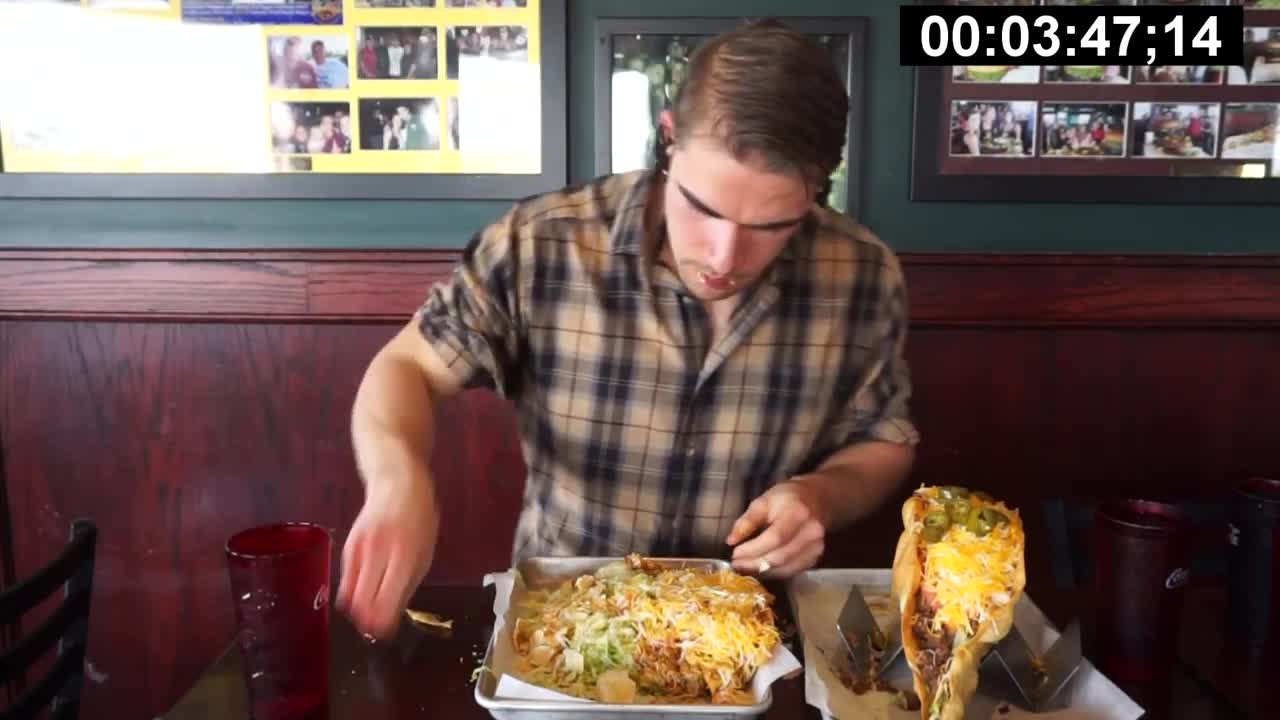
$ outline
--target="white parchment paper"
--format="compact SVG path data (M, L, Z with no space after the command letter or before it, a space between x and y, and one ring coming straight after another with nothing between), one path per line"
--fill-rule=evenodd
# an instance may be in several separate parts
M496 699L545 700L563 702L593 703L593 701L575 697L536 686L518 679L511 671L516 664L516 658L509 621L509 612L513 599L518 599L523 588L517 572L511 570L501 573L492 573L485 576L484 581L485 586L493 585L496 591L494 603L495 625L493 633L494 647L490 671L499 678L494 695ZM780 645L772 658L757 671L752 686L753 695L757 703L764 699L772 683L781 678L792 676L803 669L799 661L784 645Z
M887 569L816 570L800 575L790 583L791 599L802 638L805 663L805 691L807 703L821 710L825 718L874 718L884 720L918 720L919 713L901 709L894 694L886 692L855 694L839 680L824 654L844 652L836 627L837 619L852 585L860 586L872 612L884 630L897 620L897 610L890 598L891 571ZM1002 700L985 695L980 683L977 695L966 709L965 717L975 719L998 718L1002 719L1035 718L1050 720L1136 720L1144 710L1085 659L1065 690L1066 708L1034 714L1010 704L1005 713L998 713ZM1025 594L1015 610L1014 623L1036 654L1044 653L1057 640L1059 633ZM909 689L911 685L909 666L900 658L884 679L894 687Z

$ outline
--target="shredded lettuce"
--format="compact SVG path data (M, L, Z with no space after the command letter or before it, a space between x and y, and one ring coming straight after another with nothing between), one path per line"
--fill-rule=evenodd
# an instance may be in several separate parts
M934 720L940 716L943 706L949 701L949 686L942 686L935 696L934 700L930 707L930 719Z

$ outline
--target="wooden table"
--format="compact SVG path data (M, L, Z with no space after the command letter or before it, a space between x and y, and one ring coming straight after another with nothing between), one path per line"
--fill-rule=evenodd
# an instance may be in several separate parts
M327 720L407 720L413 718L446 718L460 720L489 718L487 711L475 702L471 673L481 662L492 627L493 589L478 587L431 587L420 590L410 606L454 619L453 632L447 635L425 631L405 622L395 640L370 644L361 638L342 614L333 615L331 697ZM233 643L207 670L185 696L163 717L167 720L248 720L248 705L238 649ZM1180 669L1170 686L1156 691L1167 699L1168 714L1149 713L1146 717L1206 720L1241 716ZM765 717L770 720L819 720L821 714L805 702L802 676L775 683L773 705ZM778 608L784 629L790 624L790 610L786 605L786 592L772 587L782 606Z

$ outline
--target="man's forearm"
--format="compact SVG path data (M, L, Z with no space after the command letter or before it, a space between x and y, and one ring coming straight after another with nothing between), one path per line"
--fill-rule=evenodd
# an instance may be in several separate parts
M888 442L870 441L849 446L835 453L814 472L796 477L794 481L802 483L816 490L821 498L823 524L829 532L843 528L870 514L882 505L908 475L914 461L914 447Z
M352 412L352 438L357 468L367 492L393 490L405 483L429 483L428 464L433 445L434 427L433 397L422 372L412 361L383 352L372 362L358 389Z

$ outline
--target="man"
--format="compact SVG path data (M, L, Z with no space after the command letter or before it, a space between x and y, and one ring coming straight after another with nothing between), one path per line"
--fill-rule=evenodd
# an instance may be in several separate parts
M515 404L529 473L512 556L646 554L731 557L738 570L785 578L818 562L826 535L873 512L899 486L911 466L917 435L908 417L909 377L902 355L907 320L904 284L896 257L868 231L824 205L844 142L848 96L824 50L802 36L767 21L711 40L697 52L673 111L663 114L657 166L523 201L472 239L449 282L436 285L408 325L376 355L362 382L353 408L353 443L367 498L344 547L338 604L361 630L377 637L392 633L409 598L432 564L438 529L435 483L428 466L437 400L472 387L493 387Z
M312 43L311 48L312 55L318 87L323 89L344 88L348 87L348 68L345 62L329 56L324 41L317 40Z

